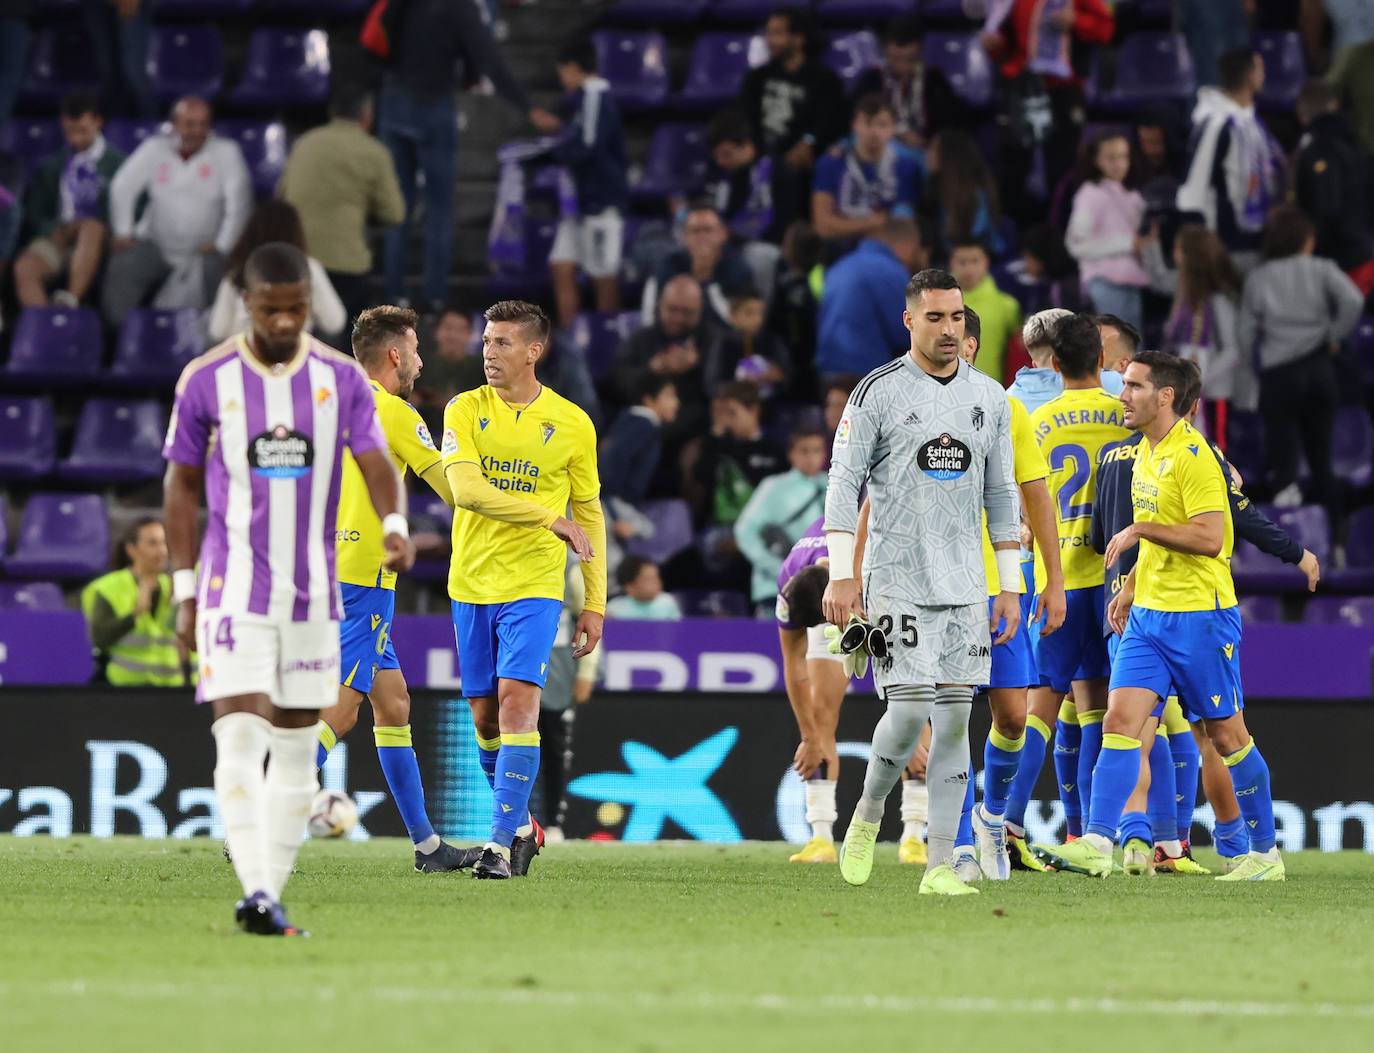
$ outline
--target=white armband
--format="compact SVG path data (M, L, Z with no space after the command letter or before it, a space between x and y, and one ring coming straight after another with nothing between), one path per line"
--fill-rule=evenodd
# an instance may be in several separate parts
M848 532L835 531L826 533L829 562L829 576L831 581L852 580L854 576L853 569L855 541L855 534Z
M1019 549L999 549L994 552L998 572L1000 591L1018 593L1022 592L1023 580L1021 569Z
M195 598L197 593L196 572L192 569L182 569L173 571L172 578L172 602L174 606Z
M384 537L395 533L406 539L410 537L407 518L399 512L393 512L384 517L381 523Z

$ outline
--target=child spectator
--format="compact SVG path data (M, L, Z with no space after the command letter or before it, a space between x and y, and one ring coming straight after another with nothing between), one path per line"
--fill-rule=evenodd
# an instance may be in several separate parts
M1139 231L1146 204L1141 194L1123 185L1130 167L1130 144L1124 132L1109 129L1096 135L1084 154L1084 180L1075 195L1066 235L1066 248L1079 262L1080 282L1097 312L1115 314L1137 328L1142 324L1142 290L1149 278L1136 255Z
M623 594L607 601L606 617L628 620L678 621L683 617L674 596L664 592L659 567L652 561L642 556L628 555L617 566L615 576Z
M812 186L812 222L821 238L850 245L855 239L876 234L888 217L913 218L921 176L918 157L894 143L895 121L891 103L879 92L858 99L852 122L852 140L835 146L816 161Z
M730 381L721 386L711 404L710 433L701 440L691 476L694 484L688 495L699 525L727 526L733 523L759 483L768 476L785 470L785 457L776 444L764 434L760 425L760 398L757 386L747 381Z
M934 138L927 152L927 168L933 183L934 194L926 196L922 203L926 212L934 215L937 225L936 240L939 251L948 255L955 243L975 239L983 242L993 255L1000 255L1005 247L998 226L1000 215L996 183L976 141L966 132L947 129Z
M771 234L774 221L772 195L772 158L760 157L748 119L740 110L728 109L717 114L707 126L706 136L712 162L700 191L701 197L710 201L726 223L731 233L749 240L765 239ZM679 202L674 211L686 206L687 202Z
M581 36L565 44L557 56L557 75L566 94L567 123L540 118L541 131L563 130L563 137L551 154L552 159L568 167L575 185L579 217L564 217L559 223L549 258L561 328L569 325L581 306L575 275L579 267L592 279L598 311L614 311L620 308L618 279L622 250L624 219L628 206L627 163L621 117L608 81L597 74L596 52L590 37Z
M637 403L619 413L601 443L599 457L599 474L603 482L602 492L607 506L608 529L622 540L635 536L640 517L633 515L636 505L646 498L659 465L662 447L661 429L676 419L680 405L675 385L670 375L647 372L640 377Z
M780 259L769 304L768 329L781 338L791 355L794 366L792 396L801 401L809 401L816 396L817 386L814 367L818 302L809 282L810 272L821 262L822 242L810 223L798 220L789 226L782 239Z
M1008 342L1021 324L1022 316L1020 305L1014 297L1000 290L990 273L990 258L986 246L977 240L963 239L954 246L950 260L950 268L963 291L964 302L978 312L982 326L982 337L976 367L1003 385Z
M705 368L706 390L715 390L728 380L748 380L758 385L762 397L768 399L777 387L788 382L791 370L790 356L785 345L776 335L764 329L765 307L763 297L753 288L744 288L733 293L728 297L730 331L717 335L707 353Z
M793 545L823 511L828 477L825 468L827 453L826 437L817 429L801 429L791 435L788 454L791 470L763 479L735 521L735 543L751 563L751 600L767 614L772 612L777 595L777 581L782 565Z

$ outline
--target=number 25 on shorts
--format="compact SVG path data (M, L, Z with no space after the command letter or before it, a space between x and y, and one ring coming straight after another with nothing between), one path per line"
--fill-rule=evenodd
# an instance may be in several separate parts
M903 645L909 648L917 646L918 640L917 623L916 616L909 614L901 614L899 622L890 615L884 614L877 620L877 626L891 642L894 628L898 629L900 641Z

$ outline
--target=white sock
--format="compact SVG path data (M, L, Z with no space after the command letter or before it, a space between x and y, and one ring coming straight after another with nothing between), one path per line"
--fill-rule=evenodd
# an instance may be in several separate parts
M214 722L211 729L216 745L216 764L212 778L234 868L246 896L269 889L264 812L264 765L271 742L271 724L257 714L238 712L227 714Z
M808 780L805 784L806 813L804 818L811 825L813 838L819 838L834 842L833 825L837 818L836 795L837 781L823 780Z
M930 714L935 695L931 685L899 685L886 690L887 709L874 729L870 759L867 767L862 794L856 806L855 815L864 822L880 822L885 808L886 798L900 777L917 743Z
M1082 839L1101 852L1105 854L1111 854L1113 850L1113 842L1109 839L1099 834L1085 833Z
M488 842L483 848L493 851L504 858L509 861L511 857L511 851L510 847L500 845L494 842Z
M967 789L970 761L968 725L972 707L972 689L965 687L946 687L937 690L931 720L933 733L927 766L927 785L929 793L929 817L928 858L930 868L950 863Z
M416 844L415 847L419 853L427 855L435 852L442 842L439 834L433 834L424 841Z
M311 803L319 788L315 765L318 729L313 725L305 728L272 728L271 749L266 778L266 818L268 871L270 883L268 890L274 899L279 900L305 836Z
M929 792L925 782L910 777L902 783L901 816L903 823L902 840L915 839L922 842L925 838L926 826L929 816Z
M1175 858L1180 857L1183 853L1182 843L1177 840L1169 840L1156 843L1156 847L1160 848L1168 855Z

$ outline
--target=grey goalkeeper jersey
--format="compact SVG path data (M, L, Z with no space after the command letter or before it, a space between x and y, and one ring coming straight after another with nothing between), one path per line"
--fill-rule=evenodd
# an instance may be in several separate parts
M961 362L957 372L946 384L924 372L908 354L871 372L853 391L835 435L825 514L825 530L856 531L860 488L867 481L871 507L863 570L864 593L931 607L985 603L988 596L982 542L984 509L992 542L1019 541L1019 502L1013 467L1009 402L997 382Z

